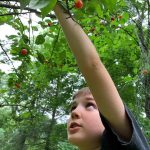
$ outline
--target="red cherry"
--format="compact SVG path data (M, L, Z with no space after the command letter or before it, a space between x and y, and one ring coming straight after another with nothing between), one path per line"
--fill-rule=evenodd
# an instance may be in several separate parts
M118 16L119 19L123 19L122 18L121 14L120 16Z
M148 70L145 69L142 71L143 75L147 75L149 73Z
M22 48L21 53L23 56L27 55L28 52L27 49L23 49Z
M83 7L83 3L82 0L76 0L75 3L75 8L80 9Z
M114 21L116 19L113 17L111 17L111 21Z
M20 88L20 84L18 83L15 84L16 88Z
M92 32L93 32L97 29L94 27L89 30Z
M52 26L52 22L48 22L48 26Z

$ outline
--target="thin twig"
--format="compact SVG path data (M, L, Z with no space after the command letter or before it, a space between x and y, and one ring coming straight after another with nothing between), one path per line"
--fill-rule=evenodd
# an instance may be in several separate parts
M54 40L53 47L51 54L51 58L52 58L53 52L55 48L59 38L60 33L61 29L60 31L61 27L60 29L59 27L58 32L56 39Z
M2 50L7 57L10 62L12 65L13 69L18 77L19 77L18 73L12 61L5 50L4 49L1 43L0 42L0 46Z
M121 29L125 32L132 38L133 38L137 45L139 46L139 43L137 39L136 41L136 38L132 36L132 34L130 32L123 28L119 28Z

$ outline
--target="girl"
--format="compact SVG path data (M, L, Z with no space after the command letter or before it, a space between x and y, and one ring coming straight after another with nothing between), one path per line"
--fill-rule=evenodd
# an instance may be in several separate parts
M61 5L57 3L54 9L56 15L61 25L64 32L69 45L75 57L79 67L88 84L89 88L84 88L75 94L74 99L71 110L71 115L68 124L67 133L68 131L68 140L73 144L79 147L80 150L149 150L149 146L138 125L132 115L123 103L115 86L110 76L98 55L94 46L91 41L80 26L67 14L65 9Z

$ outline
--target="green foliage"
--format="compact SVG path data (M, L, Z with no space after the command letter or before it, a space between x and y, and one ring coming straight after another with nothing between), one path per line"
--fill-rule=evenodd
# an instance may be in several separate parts
M12 18L12 16L4 16L0 18L0 25L5 24L3 23L9 22ZM0 10L0 14L3 14L8 13L8 10L5 8L1 8Z
M25 1L19 0L21 8L22 9L23 9L29 4L30 0L23 0Z
M45 42L45 39L43 35L38 35L35 42L37 45L42 44Z
M62 150L79 150L77 148L69 144L69 143L65 141L63 142L59 142L58 147L57 145L57 149Z
M68 113L71 97L73 92L86 84L79 71L73 55L70 51L63 33L52 11L57 1L55 0L20 0L21 10L12 9L1 7L0 14L4 14L0 18L0 25L6 24L15 29L16 33L8 36L6 41L0 40L2 50L0 60L1 64L8 64L12 70L10 73L0 72L0 121L0 144L3 150L13 149L24 149L33 150L46 149L61 150L72 150L77 148L71 146L67 141L66 128L66 120L64 118ZM136 22L141 20L132 20L137 16L136 9L140 12L148 10L143 8L143 3L131 1L131 3L126 3L122 0L118 1L114 0L110 1L104 0L84 1L84 7L80 10L74 9L74 0L69 0L69 6L76 19L77 22L83 26L84 30L88 35L96 47L98 52L111 75L115 83L122 98L134 113L149 141L150 136L149 132L150 124L148 117L148 112L145 111L145 104L149 91L149 75L150 71L149 54L141 47L140 34ZM38 18L37 20L29 14L29 18L25 24L19 13L25 12L26 7L36 9ZM147 34L148 29L144 26L142 26L144 39L148 39ZM22 48L27 48L28 54L23 57L20 52ZM148 75L145 75L141 72L145 69L148 70ZM8 13L14 13L17 15L5 15ZM18 63L18 67L13 64ZM148 52L149 46L147 41ZM147 117L143 117L146 113ZM114 19L112 22L112 16Z
M42 17L45 17L54 7L57 1L58 0L52 0L47 2L49 2L49 4L47 6L41 9Z
M40 9L46 7L49 3L51 1L47 0L30 0L29 7L37 9Z

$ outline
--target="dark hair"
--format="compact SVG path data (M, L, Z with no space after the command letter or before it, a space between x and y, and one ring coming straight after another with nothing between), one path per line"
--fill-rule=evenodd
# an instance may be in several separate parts
M73 95L73 100L77 97L82 95L91 94L92 94L89 88L90 87L86 87L82 88L79 90L74 94Z

